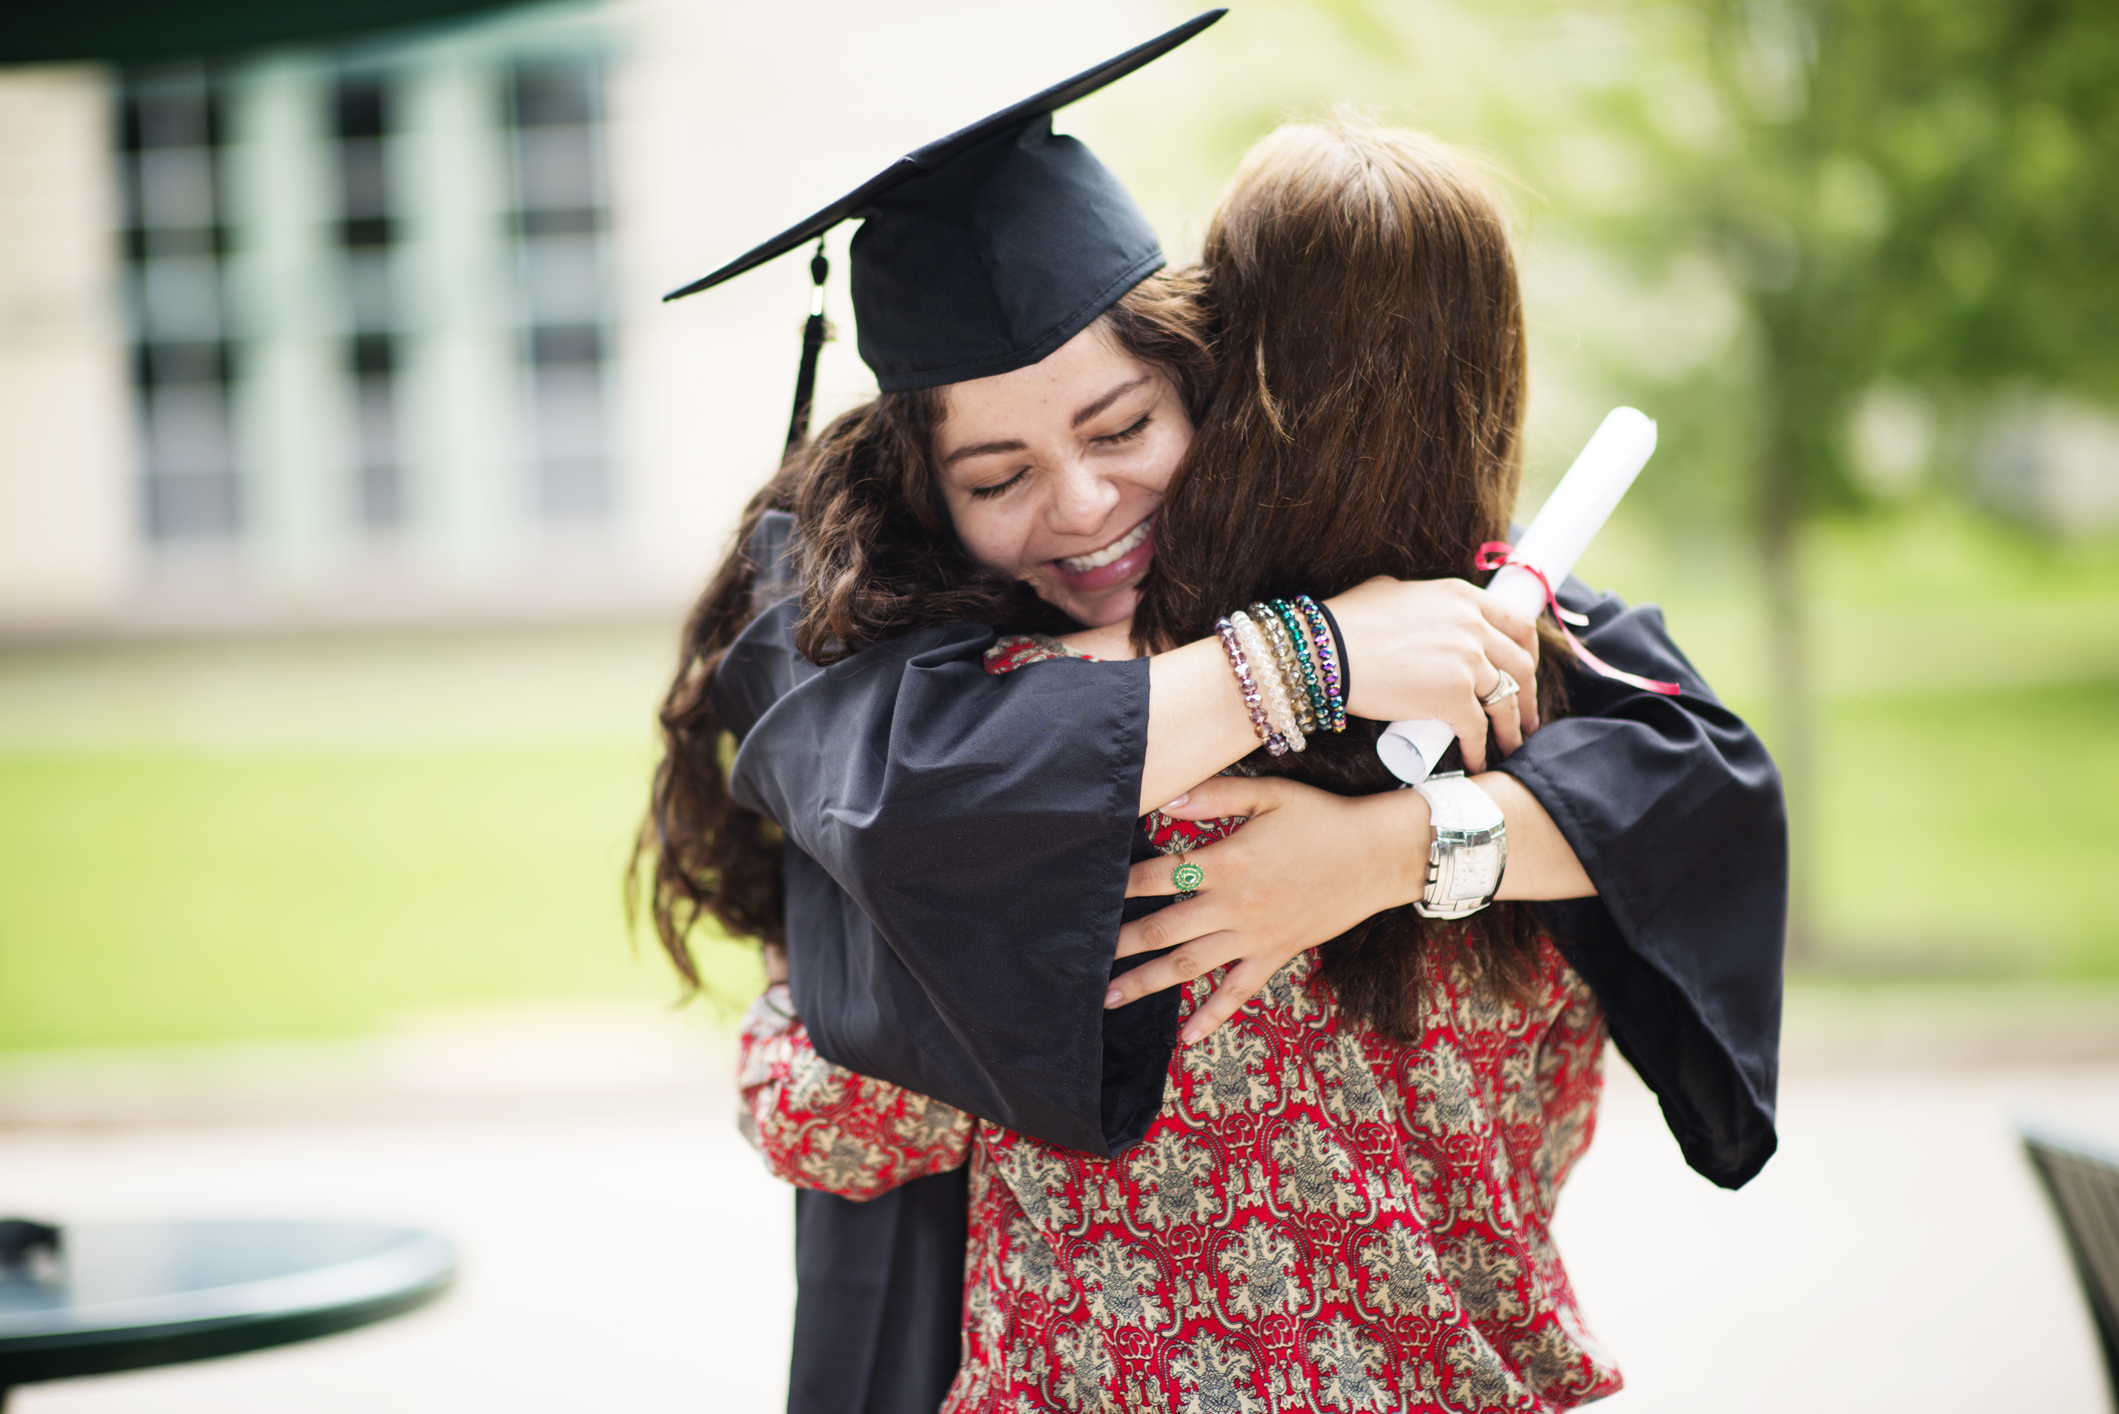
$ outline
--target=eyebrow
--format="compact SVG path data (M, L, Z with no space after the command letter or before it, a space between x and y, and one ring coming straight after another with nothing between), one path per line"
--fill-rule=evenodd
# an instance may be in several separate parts
M946 467L965 459L996 453L1026 450L1026 444L1020 440L1006 440L975 444L957 449L946 456L942 464Z
M1105 411L1118 399L1126 393L1148 382L1150 375L1144 374L1113 388L1097 400L1081 408L1073 415L1070 426L1076 428Z
M1078 427L1109 409L1119 398L1148 382L1151 375L1144 374L1114 387L1097 399L1077 410L1071 418L1070 427ZM942 460L945 467L969 458L998 453L1024 451L1027 444L1017 439L972 444L952 451Z

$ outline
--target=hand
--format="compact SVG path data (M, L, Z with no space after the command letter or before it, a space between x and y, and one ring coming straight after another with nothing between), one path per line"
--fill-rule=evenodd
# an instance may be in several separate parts
M1485 770L1487 726L1490 721L1502 757L1510 756L1540 724L1536 696L1538 643L1534 622L1463 580L1398 581L1378 576L1327 602L1342 632L1354 692L1346 705L1350 714L1376 720L1439 719L1455 729L1469 774ZM1499 686L1502 671L1515 680L1521 691L1488 707L1481 701Z
M1177 950L1114 978L1105 1006L1114 1008L1233 962L1219 989L1188 1019L1180 1040L1188 1045L1206 1036L1244 1004L1291 958L1348 930L1369 916L1420 897L1424 887L1429 827L1427 802L1412 790L1349 798L1283 779L1218 777L1203 783L1164 810L1177 818L1250 817L1232 837L1189 853L1206 877L1196 896L1121 927L1116 956L1173 948ZM1174 895L1174 856L1161 856L1132 866L1127 897Z

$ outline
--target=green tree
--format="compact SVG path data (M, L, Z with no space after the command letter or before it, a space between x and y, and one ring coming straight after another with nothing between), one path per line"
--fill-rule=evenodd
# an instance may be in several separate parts
M1750 370L1752 509L1770 603L1777 728L1801 839L1814 792L1813 706L1798 550L1802 524L1822 513L1858 508L1871 499L1850 462L1848 428L1862 397L1884 381L1922 391L1937 404L1974 407L2012 383L2031 381L2107 399L2119 396L2119 271L2110 249L2119 228L2119 7L2087 0L1965 4L1949 0L1807 0L1768 4L1710 0L1701 9L1699 64L1735 121L1729 146L1712 154L1665 149L1669 204L1614 233L1639 246L1716 246L1744 292L1754 344ZM1799 878L1796 943L1808 933Z

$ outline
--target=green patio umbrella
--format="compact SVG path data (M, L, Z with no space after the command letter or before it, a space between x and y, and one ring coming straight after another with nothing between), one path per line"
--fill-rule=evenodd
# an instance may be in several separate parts
M319 41L505 7L520 0L292 0L185 0L72 0L64 4L20 5L0 29L0 65L92 61L136 63L226 54L278 44Z

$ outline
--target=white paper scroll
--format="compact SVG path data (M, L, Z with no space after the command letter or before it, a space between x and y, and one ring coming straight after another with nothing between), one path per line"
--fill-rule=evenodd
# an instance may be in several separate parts
M1515 548L1513 560L1535 566L1555 589L1571 571L1656 448L1656 423L1634 408L1619 407L1610 412L1549 497ZM1452 728L1437 719L1393 722L1378 739L1377 752L1393 774L1409 784L1423 782L1454 738ZM1488 590L1518 611L1533 617L1544 608L1545 591L1537 576L1514 561L1494 575Z

